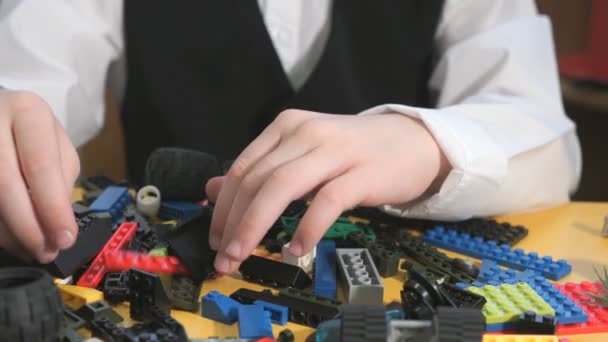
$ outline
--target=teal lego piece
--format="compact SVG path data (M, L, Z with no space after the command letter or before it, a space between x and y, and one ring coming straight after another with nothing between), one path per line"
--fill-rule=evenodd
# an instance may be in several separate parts
M550 315L555 316L555 310L527 284L521 282L516 284L486 285L478 283L473 283L467 290L482 296L488 300L481 310L486 318L486 324L504 323L517 320L520 315L528 311L532 311L540 315Z

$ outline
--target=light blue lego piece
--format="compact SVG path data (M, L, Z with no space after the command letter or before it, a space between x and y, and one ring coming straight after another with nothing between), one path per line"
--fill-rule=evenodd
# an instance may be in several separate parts
M505 270L499 267L495 261L484 259L481 265L478 280L489 284L511 283L522 282L528 283L556 312L556 319L558 324L568 324L585 322L589 319L586 313L546 279L533 271L529 270L521 272L516 272L513 270Z
M317 245L314 272L314 283L313 292L318 295L329 298L336 299L337 286L336 263L336 245L334 240L321 240Z
M521 249L512 250L509 245L499 245L494 241L485 241L481 238L477 237L471 237L469 234L461 233L455 230L450 230L439 226L426 232L423 238L423 240L436 246L462 254L480 259L489 259L495 261L499 264L515 269L520 270L531 269L552 280L559 280L568 274L572 271L572 267L567 261L562 259L555 261L549 256L541 257L536 252L526 253Z
M271 316L270 312L264 310L264 308L260 305L254 304L252 305L241 305L238 309L239 333L239 338L259 339L265 337L273 337L272 327L270 317Z
M122 216L123 211L132 199L127 187L108 186L90 206L90 210L93 212L106 212L111 215L113 223L117 223Z
M234 324L238 319L238 308L242 306L242 304L229 297L223 295L216 291L211 291L202 298L201 309L201 315L206 318L226 324Z
M267 302L261 300L257 300L252 303L262 306L264 310L269 312L270 316L271 322L281 325L285 325L288 320L288 308L283 306Z

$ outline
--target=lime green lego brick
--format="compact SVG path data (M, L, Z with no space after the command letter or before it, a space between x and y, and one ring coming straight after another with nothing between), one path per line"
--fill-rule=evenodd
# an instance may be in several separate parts
M551 306L545 301L526 283L518 283L514 284L502 284L498 286L488 285L481 287L470 286L467 290L485 297L487 301L482 310L483 313L486 318L486 324L503 323L517 320L522 313L529 311L535 312L539 315L551 315L555 316L555 312Z
M168 252L168 248L166 247L158 247L151 249L148 253L149 255L154 256L163 256L165 257L169 255ZM163 284L164 288L168 289L171 283L172 275L170 274L164 274L160 273L158 274L162 284Z
M168 256L168 251L167 247L158 247L151 250L150 250L148 254L152 256Z

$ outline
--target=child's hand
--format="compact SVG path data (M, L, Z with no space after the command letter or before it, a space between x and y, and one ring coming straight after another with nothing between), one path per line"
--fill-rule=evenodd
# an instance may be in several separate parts
M75 150L63 129L56 120L47 104L39 97L31 93L10 91L0 89L0 247L22 257L32 256L42 263L49 262L55 258L59 249L69 248L76 240L77 228L71 207L71 195L74 183L79 173L79 160Z
M309 195L314 196L310 206L302 219L290 245L290 252L301 256L314 247L329 227L344 210L360 205L372 206L405 203L420 197L434 182L439 183L449 170L449 165L433 137L420 122L400 114L389 114L369 116L332 115L296 110L289 110L280 114L239 156L224 179L212 179L207 186L211 197L222 182L211 224L210 243L218 252L215 264L217 272L228 273L237 270L241 261L247 258L282 212L291 201Z

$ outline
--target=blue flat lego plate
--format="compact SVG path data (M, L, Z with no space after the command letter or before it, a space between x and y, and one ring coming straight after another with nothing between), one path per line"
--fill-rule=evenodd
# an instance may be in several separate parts
M454 230L448 230L442 227L437 227L426 232L422 240L439 247L476 258L493 260L501 265L520 270L530 269L538 272L545 277L554 280L559 280L568 274L572 271L572 267L567 261L562 259L555 261L549 256L541 257L535 252L527 253L520 249L512 250L509 245L499 245L493 241L485 241L481 238L477 237L472 237Z

